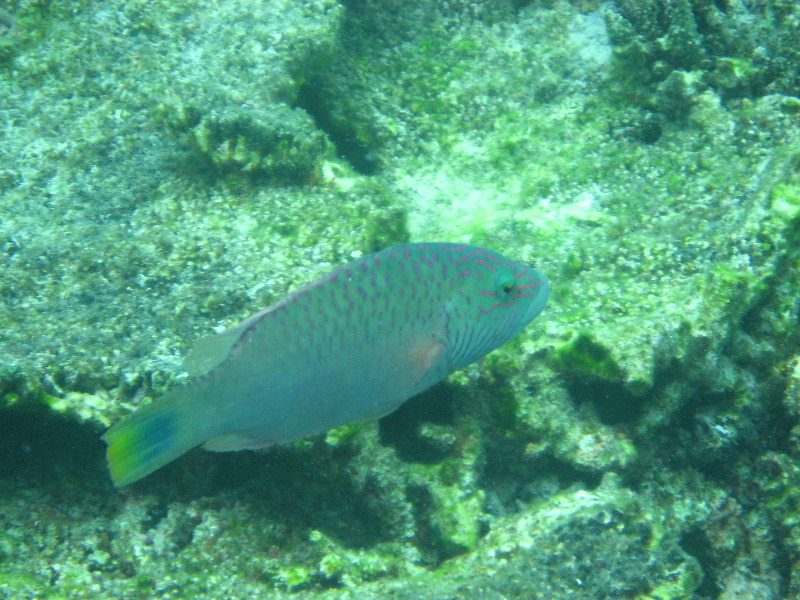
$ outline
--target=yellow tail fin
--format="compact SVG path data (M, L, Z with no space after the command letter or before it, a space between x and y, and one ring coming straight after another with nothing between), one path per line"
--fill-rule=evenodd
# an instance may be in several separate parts
M108 430L101 438L108 444L107 460L112 479L116 487L120 487L133 483L183 454L200 442L195 437L191 420L186 417L187 409L184 389L180 389L130 414Z

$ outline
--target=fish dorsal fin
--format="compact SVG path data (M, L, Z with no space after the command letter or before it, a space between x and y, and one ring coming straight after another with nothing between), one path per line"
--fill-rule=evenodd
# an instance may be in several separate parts
M257 313L240 323L217 334L205 337L198 341L184 359L182 364L185 371L192 377L206 374L222 362L229 356L232 349L246 331L265 316L272 308L268 308Z

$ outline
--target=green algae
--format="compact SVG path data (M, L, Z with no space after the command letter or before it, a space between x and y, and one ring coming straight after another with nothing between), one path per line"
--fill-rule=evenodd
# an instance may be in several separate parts
M614 360L610 351L606 348L592 340L591 336L585 333L576 333L568 340L553 350L552 357L560 369L571 371L579 371L582 375L599 377L611 380L620 379L623 375L622 371Z
M675 567L670 573L672 581L666 582L652 589L648 593L636 596L634 600L687 600L694 597L693 594L700 585L703 576L697 560L690 560Z
M800 213L800 186L796 181L778 184L773 187L770 194L770 208L781 218L787 221L796 221Z
M34 576L22 569L13 569L6 572L0 572L0 588L10 595L20 598L31 597L43 598L49 600L60 600L68 597L58 592L48 591L49 583L44 577L39 578Z
M323 162L331 155L331 146L324 134L316 128L310 116L303 111L279 105L270 108L262 115L244 115L239 111L234 111L230 114L216 114L198 118L199 111L183 107L179 109L181 116L168 119L176 131L197 154L199 159L207 162L222 175L238 173L255 177L264 177L281 182L308 183L320 180Z

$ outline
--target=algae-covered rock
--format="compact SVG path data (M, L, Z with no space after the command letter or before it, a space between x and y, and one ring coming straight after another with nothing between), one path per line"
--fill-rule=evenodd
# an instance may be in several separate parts
M669 589L688 597L704 577L698 562L679 547L674 538L663 533L663 523L648 499L624 488L612 475L597 490L569 490L498 521L470 555L453 559L433 574L415 565L414 547L396 542L372 543L369 548L345 547L324 529L308 529L289 497L222 493L195 500L171 499L168 503L154 496L130 497L123 505L64 503L59 509L81 525L53 531L42 518L48 498L17 491L10 497L29 501L4 507L5 533L0 534L0 556L5 563L0 589L21 598L43 593L54 578L67 598L153 596L188 593L194 598L244 598L266 594L277 599L308 598L424 599L467 598L545 599L565 595L588 600L610 591L627 594L651 592L651 597L662 598L655 591ZM265 523L266 514L249 505L258 498L266 510L287 520ZM48 545L48 557L38 555L36 541ZM323 493L314 485L306 487L306 493ZM323 500L318 509L336 506ZM275 462L273 474L277 475L282 468Z
M681 71L696 71L702 81L726 98L759 96L772 93L798 95L798 68L794 50L798 43L798 21L800 9L795 2L779 2L723 3L707 1L675 0L648 0L644 2L625 0L606 5L605 13L616 56L620 62L619 76L631 82L635 87L646 88L667 81L673 73ZM657 100L654 104L668 116L675 117L668 107L661 107Z
M260 111L251 110L244 112L239 109L227 109L202 118L192 126L186 126L186 137L191 146L199 155L222 173L239 173L270 178L282 182L308 183L320 180L323 161L330 153L328 149L330 144L323 133L316 128L312 118L301 109L291 109L282 105L276 105Z
M468 599L489 598L542 599L558 597L596 598L603 593L633 598L637 592L644 592L641 597L665 597L655 592L660 589L672 588L674 597L689 597L700 584L703 574L696 560L686 554L672 541L653 542L657 526L642 499L621 487L610 477L595 492L577 491L556 496L497 525L470 557L454 560L437 576L423 576L402 586L383 592L364 590L366 598L386 597L398 600L415 597L434 600L456 597ZM668 566L670 576L665 578L663 569Z
M194 158L223 173L239 173L287 182L301 183L319 180L323 162L330 153L330 143L305 111L295 106L301 86L332 60L342 9L336 2L322 1L304 4L293 2L264 3L230 2L211 4L183 5L180 14L182 25L174 34L180 36L180 44L167 54L166 65L172 78L161 85L162 101L159 107L161 119L176 135L179 140L194 151ZM179 18L173 11L152 16L161 37L171 35L157 19Z

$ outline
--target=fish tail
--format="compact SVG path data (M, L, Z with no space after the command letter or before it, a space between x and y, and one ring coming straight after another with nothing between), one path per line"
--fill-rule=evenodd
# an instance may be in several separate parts
M186 392L187 388L179 389L156 401L139 409L109 429L101 438L107 443L107 460L112 480L117 488L137 481L183 454L199 443L195 430L191 401Z

